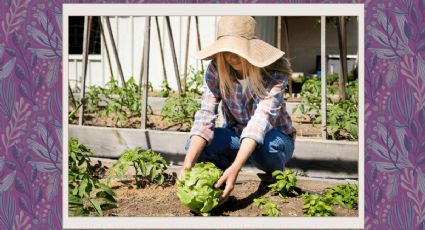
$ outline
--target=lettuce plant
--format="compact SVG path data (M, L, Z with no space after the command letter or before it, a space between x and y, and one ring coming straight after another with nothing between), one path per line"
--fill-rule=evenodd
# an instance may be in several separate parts
M276 183L270 185L267 187L271 188L271 192L275 194L278 194L280 197L285 198L291 195L293 195L298 196L299 194L295 190L297 179L296 177L290 169L286 169L285 171L275 170L272 174L272 176L276 179Z
M265 197L261 197L253 200L253 204L261 209L260 214L258 215L263 216L275 217L280 215L280 210L276 204L273 201L269 200L268 201Z
M190 169L186 170L185 175L182 181L178 180L178 188L177 195L180 199L181 203L185 205L195 212L203 215L204 216L208 216L211 210L218 205L219 198L223 192L220 188L215 188L214 185L219 178L220 178L222 174L222 170L217 167L212 163L208 162L202 162L196 164Z

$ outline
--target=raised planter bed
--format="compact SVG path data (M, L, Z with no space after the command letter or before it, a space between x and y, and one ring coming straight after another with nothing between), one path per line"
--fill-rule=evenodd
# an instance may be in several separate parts
M118 158L123 151L139 146L146 149L150 149L162 153L169 162L176 164L183 161L185 153L184 144L190 134L186 132L176 132L135 129L69 125L69 137L74 137L79 139L81 143L86 145L95 151L97 157L110 158ZM288 164L288 166L302 170L306 175L311 176L339 178L357 178L357 173L359 154L359 147L357 142L341 141L327 141L312 139L297 138L296 142L296 146L293 158Z

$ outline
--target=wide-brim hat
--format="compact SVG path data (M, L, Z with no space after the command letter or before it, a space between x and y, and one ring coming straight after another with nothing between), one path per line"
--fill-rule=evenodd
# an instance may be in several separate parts
M280 58L286 53L265 42L258 38L256 34L256 22L251 16L222 16L218 23L217 38L215 42L201 50L194 55L194 58L206 60L213 59L215 55L220 52L232 52L244 58L253 65L259 67L264 67L271 64Z

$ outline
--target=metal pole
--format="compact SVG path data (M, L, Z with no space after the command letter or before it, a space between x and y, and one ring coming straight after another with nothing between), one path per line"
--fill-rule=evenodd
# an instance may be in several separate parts
M118 72L120 76L123 85L125 88L126 84L125 81L121 64L119 58L117 49L114 38L112 33L111 26L109 18L109 16L106 16L106 23L108 32L110 37L116 63L118 68Z
M143 46L143 65L142 80L142 84L141 86L142 90L141 121L141 129L146 129L147 113L147 101L148 87L149 67L149 63L150 41L150 21L151 17L147 16L146 18L145 27L144 48Z
M176 53L174 43L171 26L170 24L170 20L169 16L166 16L165 19L166 19L168 35L169 35L169 39L172 55L174 67L175 75L177 83L178 90L179 94L182 94L182 89L179 74L179 69L178 67Z
M110 55L106 40L103 27L102 18L101 16L99 20L99 24L101 31L101 33L104 45L106 51L107 61L108 59L109 68L111 76L113 76L112 64L111 63Z
M198 16L195 16L196 28L197 35L198 51L201 50L201 45L200 34L199 25ZM201 68L203 72L204 69L203 62L204 61L200 60L201 64Z
M185 94L187 90L187 80L188 72L187 74L188 62L189 45L190 35L190 30L191 16L188 16L186 36L186 43L185 52L186 50L185 56L184 73L183 91Z
M326 140L327 138L327 114L326 85L327 87L326 78L326 16L321 16L321 69L321 112L322 120L321 118L322 134L322 139Z
M85 100L86 77L87 73L88 57L90 38L90 33L92 16L85 16L84 23L83 45L83 67L82 78L83 76L82 84L82 88L81 101L82 105L80 110L79 113L79 125L83 125L84 123L84 117L85 103L84 98Z

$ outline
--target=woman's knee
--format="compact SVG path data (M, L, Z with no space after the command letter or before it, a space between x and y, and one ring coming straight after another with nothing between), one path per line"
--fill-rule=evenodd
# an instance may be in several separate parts
M294 148L294 140L277 130L273 130L267 133L263 144L259 149L255 150L250 159L253 164L257 167L265 172L270 173L276 170L283 170L285 165L291 158L293 154Z

